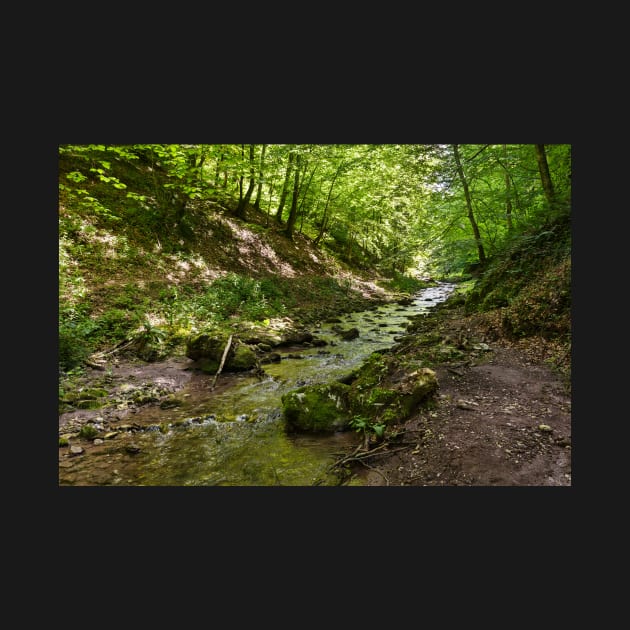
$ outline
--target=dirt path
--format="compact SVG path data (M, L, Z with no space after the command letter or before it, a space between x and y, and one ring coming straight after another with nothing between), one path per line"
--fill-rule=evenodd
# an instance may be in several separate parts
M370 459L366 485L459 486L571 486L571 397L565 382L542 361L529 358L527 351L532 345L523 347L496 340L492 347L476 365L440 366L436 370L440 387L433 409L424 410L399 428L403 432L398 444L393 442L386 453Z

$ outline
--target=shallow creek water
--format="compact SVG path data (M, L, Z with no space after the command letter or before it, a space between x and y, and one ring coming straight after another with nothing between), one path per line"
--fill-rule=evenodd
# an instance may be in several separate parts
M358 444L358 437L352 430L331 435L315 435L286 432L281 408L281 395L303 385L331 381L346 375L359 366L373 352L390 348L405 331L411 317L427 311L436 304L445 300L454 288L453 284L443 283L423 290L406 306L394 303L339 317L341 323L325 323L311 331L315 336L326 341L326 346L283 350L281 362L262 365L266 375L262 378L245 374L234 379L234 384L219 393L211 392L208 386L208 374L193 378L187 387L177 394L186 401L180 408L167 410L152 406L141 407L137 414L158 424L171 424L168 431L151 430L134 433L133 443L139 450L134 453L114 445L117 439L88 455L69 459L59 471L59 485L205 486L216 485L239 486L310 486L317 482L327 486L335 481L325 471L340 454ZM345 330L356 327L360 334L353 340L343 341L335 330L335 326ZM352 483L361 485L361 478L355 478Z

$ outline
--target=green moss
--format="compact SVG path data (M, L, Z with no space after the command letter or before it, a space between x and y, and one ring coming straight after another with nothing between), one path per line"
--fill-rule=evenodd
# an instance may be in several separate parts
M291 428L299 430L317 432L332 432L346 428L350 420L350 414L348 410L348 393L351 387L341 383L336 382L328 384L305 386L286 394L282 396L283 414Z
M231 371L247 371L257 366L257 358L255 352L248 346L240 343L235 350L234 355L228 363L227 368Z
M87 439L94 439L98 435L98 431L93 425L89 424L84 424L81 428L79 432L79 437Z
M93 399L89 399L87 400L81 400L77 402L76 407L80 409L96 409L102 407L103 405L102 401L97 400Z

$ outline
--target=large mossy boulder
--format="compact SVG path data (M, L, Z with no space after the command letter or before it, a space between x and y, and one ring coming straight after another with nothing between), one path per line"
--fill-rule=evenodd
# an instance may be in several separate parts
M213 374L218 371L229 336L218 334L214 335L200 334L189 339L186 348L186 356L191 359L197 361L202 371ZM253 349L233 338L223 368L224 372L233 372L246 371L258 367L258 359Z
M348 405L348 395L350 387L344 383L334 382L333 383L303 386L282 396L283 413L289 429L298 431L313 432L333 432L346 429L352 417Z
M352 383L348 398L349 407L354 415L360 415L385 424L403 423L412 415L419 405L431 396L438 388L438 383L435 372L429 368L423 367L408 373L404 373L395 378L385 378L377 383L372 382L375 367L382 358L375 354L370 362L366 364L356 380Z
M398 395L397 405L387 410L384 415L385 423L405 421L415 412L419 405L431 397L438 390L438 383L435 372L429 368L424 367L405 376L403 380L395 385L393 389Z

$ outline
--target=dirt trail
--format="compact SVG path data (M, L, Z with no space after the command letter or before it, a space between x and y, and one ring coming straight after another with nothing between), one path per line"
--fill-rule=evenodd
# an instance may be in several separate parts
M491 350L472 365L441 365L436 370L440 386L433 409L426 409L399 427L402 434L397 443L392 443L384 454L370 459L366 485L461 486L571 486L571 399L566 382L544 362L529 356L544 353L545 344L539 340L522 344L512 344L504 340L496 340L491 345Z

